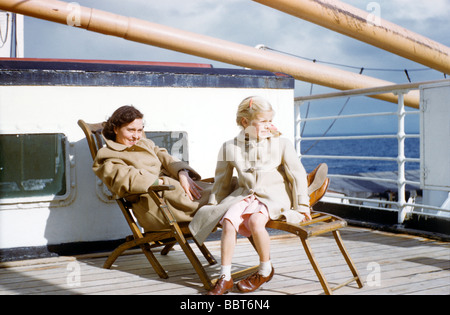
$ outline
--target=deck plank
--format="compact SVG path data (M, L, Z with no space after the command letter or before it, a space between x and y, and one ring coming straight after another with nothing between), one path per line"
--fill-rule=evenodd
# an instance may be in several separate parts
M0 265L0 291L1 295L24 294L50 294L125 295L196 295L205 293L200 281L178 245L166 256L156 255L169 275L169 279L160 279L153 270L144 256L135 250L118 258L110 270L101 268L106 257L102 255L91 255L53 259ZM442 295L450 295L450 248L449 243L400 234L395 234L354 227L348 227L341 230L341 235L365 285L361 290L353 283L334 292L337 295L419 294ZM286 234L271 237L271 255L276 274L273 279L251 295L323 294L320 284L297 237ZM316 257L331 286L350 278L351 274L331 235L313 237L310 242ZM239 239L233 260L233 269L245 268L258 263L258 256L249 242L245 239ZM217 276L220 269L219 265L209 266L194 244L193 248L211 276ZM220 258L220 241L211 241L206 244L215 257ZM239 295L239 292L233 291L229 295Z

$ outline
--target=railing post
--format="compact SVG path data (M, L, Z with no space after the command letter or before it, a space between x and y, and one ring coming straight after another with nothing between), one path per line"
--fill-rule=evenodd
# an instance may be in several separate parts
M296 101L294 101L294 113L295 125L294 138L295 144L294 142L296 153L297 151L297 155L301 158L300 142L301 142L301 118L300 107L301 103Z
M406 184L405 173L405 136L406 138L405 129L405 117L406 113L404 103L404 91L398 91L398 130L397 134L398 146L398 154L397 158L398 168L398 177L397 181L398 189L398 224L402 224L406 217L406 211L405 188Z
M337 204L345 203L345 205L380 210L391 209L397 206L397 223L400 227L411 214L418 213L422 216L440 218L449 216L448 199L445 204L438 206L416 202L413 195L406 201L406 183L420 188L420 182L414 179L406 180L405 168L406 162L421 163L421 158L406 158L405 153L405 138L420 138L416 135L405 135L405 116L411 114L420 114L420 111L405 111L405 97L410 91L419 89L422 85L442 83L449 80L438 80L440 81L419 82L386 87L379 87L371 89L338 92L308 96L295 97L294 102L297 107L302 102L312 102L318 100L325 100L358 96L366 96L377 93L391 93L397 97L397 110L381 113L368 113L344 115L320 116L305 118L300 117L300 109L295 107L296 148L301 159L328 159L332 161L337 160L370 160L392 162L397 162L398 175L393 178L385 178L366 176L362 174L356 175L328 174L332 178L387 183L397 184L398 200L385 201L380 198L378 206L374 203L374 199L353 197L343 191L341 195L329 194L330 199L326 203ZM353 136L320 136L306 137L301 135L302 128L300 124L304 122L315 121L333 120L345 118L352 118L379 116L398 116L398 130L396 134L388 135ZM398 151L396 157L352 156L322 154L318 155L308 154L301 155L300 146L302 140L312 141L331 140L370 139L387 138L398 139Z

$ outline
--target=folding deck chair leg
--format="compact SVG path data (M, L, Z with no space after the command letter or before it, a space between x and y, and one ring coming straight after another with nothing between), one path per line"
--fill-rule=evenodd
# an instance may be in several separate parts
M214 265L218 263L217 262L213 255L210 252L204 244L200 245L198 243L194 238L194 240L199 249L202 253L203 255L207 260L210 265Z
M332 232L338 246L351 271L353 275L354 278L352 280L356 281L357 284L359 288L363 288L363 284L361 280L358 272L344 245L342 239L338 230Z
M159 277L165 279L169 277L161 265L152 252L148 243L139 244L139 245L146 257L155 271L159 276ZM136 246L136 240L132 240L122 244L113 251L108 257L103 266L106 269L110 269L112 265L121 254L126 250Z
M103 266L103 268L108 269L110 269L112 265L121 254L126 250L133 247L133 246L130 245L130 242L126 242L117 247L108 257Z
M152 252L149 245L147 244L141 244L140 247L144 253L146 257L159 277L163 279L167 279L169 277L168 275L161 265Z
M324 275L319 266L310 246L308 239L300 237L304 248L310 262L324 290L325 294L331 295L333 291L338 289L354 281L356 281L359 288L363 288L363 284L361 280L357 270L344 245L342 239L338 230L332 231L332 232L336 242L343 256L354 277L332 288L329 285Z
M213 265L217 263L213 255L212 255L204 244L200 245L194 240L195 242L198 248L199 248L203 255L210 265ZM167 244L161 251L161 255L167 255L171 249L175 246L177 242L172 242L174 243Z
M150 194L152 198L158 205L164 216L169 224L173 234L176 240L191 263L198 275L200 279L204 285L205 289L210 290L212 287L211 281L209 277L198 258L193 251L191 247L184 236L182 231L176 221L172 213L162 198L157 192Z
M311 249L308 239L307 239L300 237L301 240L305 251L312 266L320 282L325 293L325 294L330 295L332 294L332 290L328 284L328 283Z
M195 254L185 238L177 226L171 226L174 230L175 237L185 254L188 258L198 275L204 286L206 290L212 289L212 285L211 281L209 277L198 258Z
M167 255L174 246L177 243L175 242L168 244L161 250L161 255Z

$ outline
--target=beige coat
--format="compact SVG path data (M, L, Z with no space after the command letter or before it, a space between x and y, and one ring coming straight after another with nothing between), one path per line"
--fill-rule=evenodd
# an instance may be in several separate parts
M208 201L211 184L199 183L204 189L201 200L191 201L178 181L178 172L183 169L187 169L193 179L200 180L200 175L186 163L173 158L164 148L160 148L148 139L141 139L137 144L129 148L126 146L110 140L106 140L106 147L99 150L93 164L93 169L95 173L113 193L128 200L133 203L133 211L140 225L147 231L163 229L168 227L163 216L147 192L149 187L155 184L160 177L166 185L174 185L176 190L164 192L164 199L177 220L181 222L191 221L193 215L197 209Z
M215 180L208 205L201 208L195 215L189 227L197 241L201 244L219 222L230 206L253 194L266 205L269 211L270 219L274 220L284 218L289 222L299 223L303 218L302 212L309 212L309 195L308 197L306 171L301 163L291 142L285 138L273 137L258 142L245 140L243 131L236 138L224 143L220 151L216 168ZM233 183L233 169L237 172L238 182L235 187Z

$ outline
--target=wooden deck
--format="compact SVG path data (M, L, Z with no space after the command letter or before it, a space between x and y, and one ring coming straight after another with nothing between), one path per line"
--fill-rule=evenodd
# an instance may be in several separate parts
M143 255L136 251L132 251L118 259L111 270L102 269L105 255L95 255L46 259L7 263L2 264L0 270L0 295L23 294L27 295L42 294L80 294L93 295L100 294L113 295L136 294L151 295L200 295L206 293L193 269L178 246L166 256L156 255L168 272L170 279L159 279ZM450 244L413 236L393 234L360 228L350 227L341 230L341 234L348 250L358 269L365 286L361 290L353 283L334 292L337 295L415 294L444 295L450 294ZM272 237L272 260L275 270L275 277L261 289L253 293L259 295L285 295L298 294L321 295L323 291L298 238L290 235L278 235ZM352 276L331 235L311 238L311 245L320 264L331 285L341 282ZM259 262L257 256L247 239L239 239L234 258L234 268L241 268L253 265ZM220 259L220 241L210 241L207 245L216 258ZM219 265L206 267L211 276L217 276ZM228 295L241 295L237 291ZM207 264L202 256L201 261ZM193 249L198 252L194 244Z

